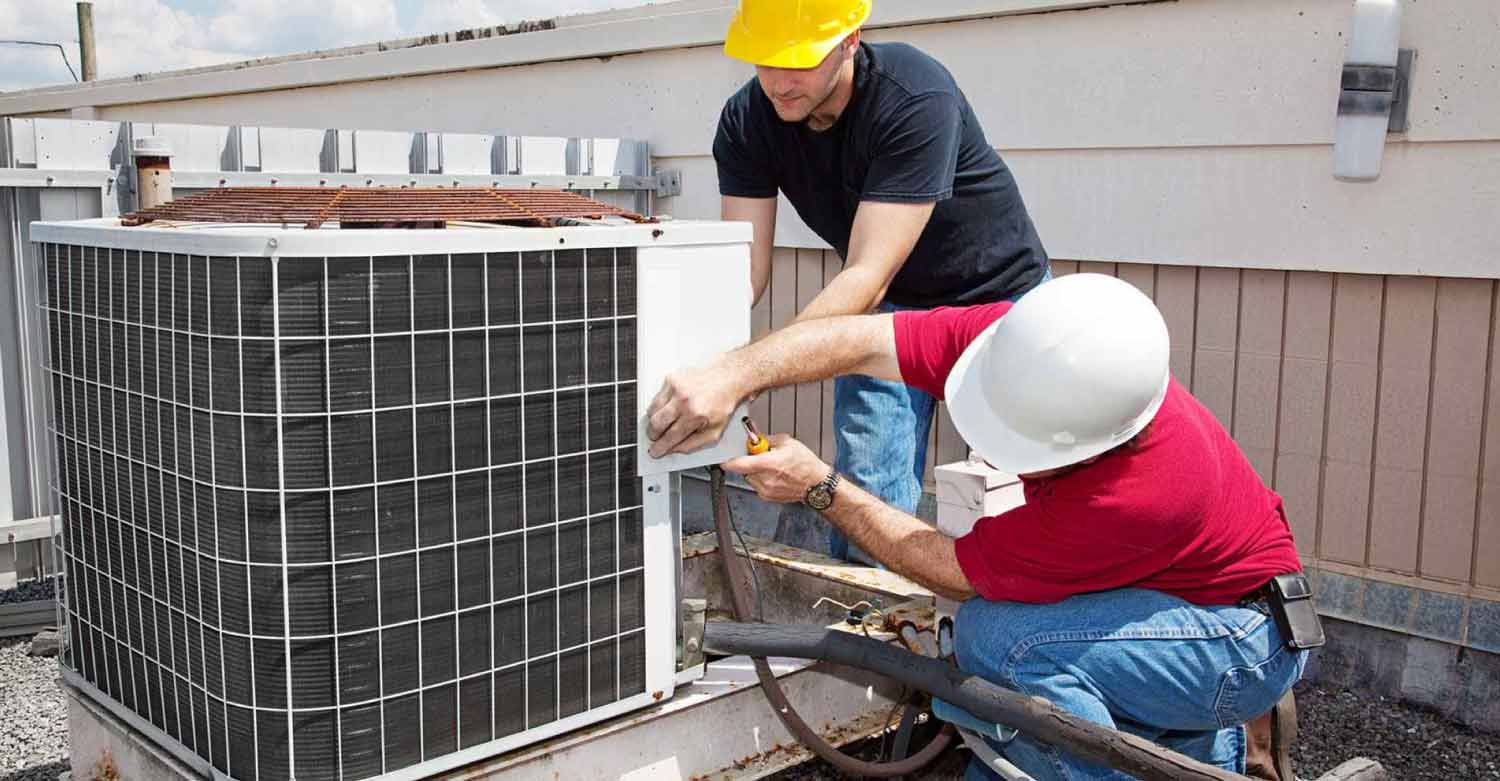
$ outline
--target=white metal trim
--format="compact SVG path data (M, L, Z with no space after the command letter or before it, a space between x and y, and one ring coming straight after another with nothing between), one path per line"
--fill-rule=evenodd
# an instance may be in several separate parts
M643 479L643 524L644 603L642 607L646 631L645 642L645 692L657 700L671 696L675 687L677 604L675 569L677 556L677 539L673 538L668 474L651 475Z
M0 187L32 188L37 187L76 188L105 188L116 181L116 173L107 169L93 170L35 169L9 168L0 167Z
M748 244L751 240L751 225L745 222L687 221L622 225L598 225L549 228L450 228L445 230L395 229L344 230L334 228L310 229L259 225L199 224L164 227L154 224L132 227L122 227L117 219L99 218L87 220L31 223L30 241L185 254L250 257L386 256L618 247Z
M60 517L54 514L26 519L0 520L0 543L17 543L41 539L56 538L61 530L54 531L53 524Z

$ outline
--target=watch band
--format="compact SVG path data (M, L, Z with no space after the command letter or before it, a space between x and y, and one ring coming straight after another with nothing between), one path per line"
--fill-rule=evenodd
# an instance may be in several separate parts
M803 503L810 508L820 512L826 510L831 506L833 498L841 477L836 470L831 470L828 476L808 489L805 493Z

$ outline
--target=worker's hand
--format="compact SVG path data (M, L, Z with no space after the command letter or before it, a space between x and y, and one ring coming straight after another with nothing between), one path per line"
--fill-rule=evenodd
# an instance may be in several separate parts
M787 503L803 501L809 488L825 479L831 468L802 443L785 433L768 436L772 448L766 453L739 457L726 462L722 466L727 471L742 475L762 499L770 502Z
M736 408L746 394L731 364L721 360L707 368L680 370L668 376L647 410L647 436L653 443L648 452L654 459L674 452L690 452L714 443L720 439Z

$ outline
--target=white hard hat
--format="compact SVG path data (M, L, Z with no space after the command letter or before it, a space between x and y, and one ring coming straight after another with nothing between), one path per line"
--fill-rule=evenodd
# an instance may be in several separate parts
M952 369L944 394L954 423L962 438L995 468L1020 475L1072 465L1105 452L1131 439L1149 423L1163 402L1169 383L1169 337L1165 322L1153 302L1131 284L1104 274L1073 274L1039 285L970 344Z

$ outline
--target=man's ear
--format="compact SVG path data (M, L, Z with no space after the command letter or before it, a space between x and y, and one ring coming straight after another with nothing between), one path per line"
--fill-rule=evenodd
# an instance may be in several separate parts
M861 39L860 37L861 33L858 28L845 37L841 44L847 55L852 57L855 49L857 49Z

